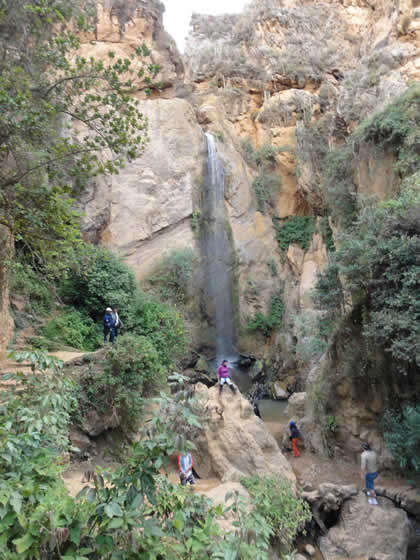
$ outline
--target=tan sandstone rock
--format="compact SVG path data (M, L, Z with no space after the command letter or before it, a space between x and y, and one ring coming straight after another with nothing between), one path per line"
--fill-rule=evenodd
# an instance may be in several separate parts
M194 442L197 447L195 464L198 473L204 478L217 477L223 482L232 481L238 481L245 476L257 475L262 476L276 474L290 481L294 488L296 479L290 465L281 452L275 440L266 427L263 421L255 415L251 405L238 391L233 395L227 386L220 397L217 386L210 389L199 383L196 387L201 399L201 404L207 415L201 421L202 429Z
M336 560L374 557L378 560L406 560L409 535L409 525L407 515L404 511L395 507L390 501L380 498L377 506L368 505L366 497L362 492L358 496L345 503L341 512L339 524L330 529L327 536L320 539L320 548L325 560Z

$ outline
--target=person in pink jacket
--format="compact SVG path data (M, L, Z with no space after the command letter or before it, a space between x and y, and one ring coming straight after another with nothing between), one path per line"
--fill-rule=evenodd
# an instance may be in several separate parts
M236 390L229 376L229 369L227 364L228 364L227 360L223 360L222 364L218 367L217 373L219 380L219 394L221 394L223 389L224 384L227 383L230 388L234 394Z

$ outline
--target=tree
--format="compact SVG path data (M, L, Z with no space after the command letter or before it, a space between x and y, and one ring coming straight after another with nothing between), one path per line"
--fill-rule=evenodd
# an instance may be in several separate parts
M35 0L31 3L24 0L0 0L0 221L10 229L18 245L31 255L33 264L61 266L66 261L61 252L67 251L69 258L74 247L82 245L74 199L90 177L103 173L114 174L127 162L141 155L147 141L147 120L139 109L137 100L130 96L137 80L136 88L148 89L159 70L158 65L146 64L145 60L151 53L145 45L138 45L126 59L117 58L111 50L106 61L80 55L80 38L77 33L89 33L95 10L79 0Z

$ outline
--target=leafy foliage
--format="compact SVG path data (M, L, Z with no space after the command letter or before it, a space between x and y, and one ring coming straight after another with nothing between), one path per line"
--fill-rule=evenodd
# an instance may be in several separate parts
M294 495L289 482L277 476L273 476L261 478L256 476L241 479L241 483L247 488L252 498L253 511L258 513L262 516L272 532L289 551L297 534L297 533L303 531L305 524L312 517L308 503Z
M354 228L342 236L340 247L322 274L317 284L315 297L326 312L326 318L333 318L335 313L337 317L344 311L346 296L339 277L344 278L346 289L351 296L352 303L365 306L363 331L367 340L387 351L394 361L396 370L407 373L414 372L420 365L420 221L420 197L418 189L404 189L399 198L385 202L377 206L373 205L364 208Z
M387 412L384 418L384 437L386 445L398 463L401 469L408 471L420 472L420 406L406 405L401 414L394 414Z
M45 280L40 277L32 267L27 264L23 263L19 260L15 260L10 268L9 283L10 293L22 295L25 301L25 305L26 311L41 314L51 311L54 304L54 296L51 288Z
M209 500L171 483L159 474L159 470L167 465L172 453L192 447L174 426L199 427L198 417L193 412L195 398L182 388L183 378L175 375L170 382L176 383L176 399L164 394L156 400L159 410L140 435L139 441L129 448L126 463L111 472L96 471L92 487L86 486L75 499L66 493L52 450L48 448L49 436L58 434L51 416L43 423L17 422L18 418L26 407L16 395L11 394L4 415L5 423L0 426L0 543L6 560L30 560L34 558L93 560L116 558L176 558L180 560L233 559L240 555L242 560L266 560L270 536L277 530L288 539L299 515L290 500L282 503L292 505L293 521L280 524L280 516L271 516L258 492L253 490L255 505L250 512L248 505L238 493L226 498L231 502L226 509L221 505L214 507ZM36 407L43 406L44 400L62 406L58 396L66 397L62 390L63 377L58 375L59 381L44 384ZM235 531L222 533L217 523L218 517L223 518L225 511L233 512ZM35 367L50 368L55 362L41 354L26 354L25 359L31 360ZM273 530L267 523L268 518L279 522ZM45 432L40 440L42 426L54 432ZM59 423L61 433L67 420Z
M150 280L153 284L157 284L160 296L164 299L180 303L186 303L188 296L189 290L195 262L195 254L193 248L187 247L181 250L173 250L164 256L157 271Z
M269 313L266 315L260 312L257 312L252 320L248 324L248 330L252 332L260 332L263 336L268 337L271 335L272 331L280 326L282 322L284 311L284 305L281 290L278 290L272 295L269 308Z
M70 309L50 321L45 325L41 327L40 332L44 337L50 340L60 342L71 347L88 351L94 351L99 347L102 341L102 332L98 324L93 321L91 317L74 309Z
M94 247L81 267L75 268L70 272L69 276L64 282L60 291L62 297L65 302L85 311L93 318L102 317L106 306L118 307L120 316L125 317L129 312L137 293L136 282L134 272L116 255L104 248Z
M353 182L353 157L350 149L346 146L345 148L331 150L327 154L322 167L322 187L326 196L328 205L334 217L338 219L342 227L349 227L356 216L357 209L356 202L356 188Z
M162 364L158 353L150 340L143 336L135 336L131 334L126 334L118 337L107 353L105 363L97 373L90 372L90 374L82 383L83 389L79 395L79 407L84 412L93 407L103 413L116 414L120 421L121 429L126 433L131 433L136 429L143 412L145 398L155 395L165 384L168 371Z
M89 177L103 173L116 174L126 160L131 161L141 154L147 140L147 121L138 108L138 101L129 96L134 89L150 87L160 67L144 62L151 53L145 45L137 45L126 59L117 58L111 50L105 60L98 60L93 56L86 58L79 54L80 38L74 31L92 33L89 23L96 17L93 9L78 1L47 0L30 4L22 0L2 0L0 12L0 102L2 109L0 119L0 222L10 228L16 241L37 265L47 267L59 276L69 264L71 254L83 245L78 226L78 216L73 199Z
M290 244L295 243L299 244L304 249L306 250L313 236L315 228L315 217L311 216L293 216L281 224L278 219L274 218L273 221L276 233L276 239L281 250L286 250Z

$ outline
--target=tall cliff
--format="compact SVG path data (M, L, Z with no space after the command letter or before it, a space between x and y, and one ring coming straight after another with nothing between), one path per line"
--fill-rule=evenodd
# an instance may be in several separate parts
M86 213L85 230L89 240L105 243L122 254L142 280L153 270L158 256L170 249L197 245L191 227L191 213L199 208L205 152L203 130L215 133L227 175L226 201L236 254L237 299L241 325L258 312L265 312L273 293L281 289L286 307L285 336L280 337L286 347L292 343L294 314L311 306L310 293L318 273L328 260L321 218L326 215L326 196L321 187L320 165L327 148L339 145L361 119L403 91L420 71L418 48L420 20L417 7L406 2L397 6L390 2L280 2L273 0L252 3L242 15L194 16L185 54L186 77L175 45L162 28L162 5L156 0L124 2L100 2L95 47L86 41L82 50L99 54L112 43L117 53L126 54L144 39L152 49L154 61L163 64L162 88L141 104L149 120L150 143L143 158L128 166L116 179L95 181L80 201ZM386 196L394 191L399 180L392 171L392 159L385 160L378 166L362 158L355 179L358 192ZM312 217L314 234L306 243L278 246L275 235L288 218L295 216ZM257 346L245 333L241 339L241 349L254 352ZM264 173L276 181L266 181L258 193L258 180ZM144 100L141 89L136 95Z

